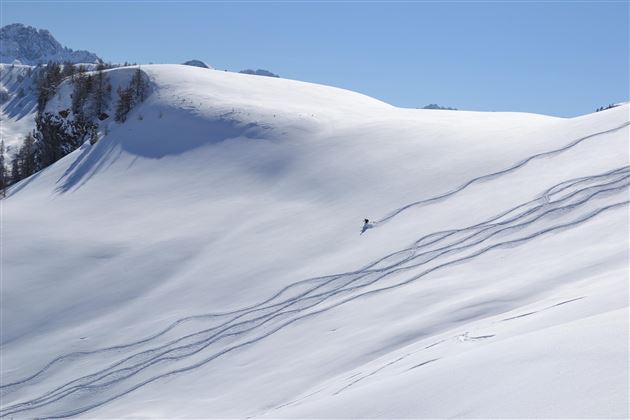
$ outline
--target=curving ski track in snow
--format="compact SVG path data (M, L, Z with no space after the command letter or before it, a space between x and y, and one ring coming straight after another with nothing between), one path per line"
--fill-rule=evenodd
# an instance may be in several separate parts
M423 271L402 282L377 289L365 291L311 312L306 311L339 294L362 289L377 282L394 273L425 265L441 256L450 254L473 247L507 230L516 230L533 223L551 213L570 211L590 202L598 196L617 193L626 189L629 184L627 180L630 176L630 166L589 178L577 178L573 184L566 182L553 186L565 191L573 185L579 185L588 180L605 180L603 182L574 190L556 200L541 204L534 200L531 208L500 222L487 222L479 224L476 232L449 245L444 245L436 249L426 250L427 246L434 244L450 236L455 232L471 231L470 227L442 234L437 240L422 244L422 238L411 248L424 251L383 268L365 270L359 275L351 275L327 291L309 295L316 288L293 299L251 310L247 313L259 312L268 309L275 309L254 318L235 323L237 319L244 318L243 314L218 326L188 335L156 348L134 354L96 373L76 379L52 390L38 398L4 408L0 414L5 416L39 408L43 408L78 391L93 391L115 385L160 362L178 360L197 354L219 340L229 337L242 336L250 332L258 332L265 324L287 315L296 315L254 338L226 348L195 364L158 375L136 384L115 396L71 412L56 414L55 417L76 415L105 403L158 379L199 367L230 351L253 343L301 319L318 314L363 296L402 286L441 268L473 258L495 248L525 241L555 230L567 228L589 220L602 212L624 205L626 201L601 207L576 220L537 231L530 235L492 244L463 257L448 261ZM421 256L438 252L427 260L410 265L405 265ZM372 273L378 273L377 277L361 284L349 286ZM283 310L299 303L315 300L302 308ZM174 346L198 335L202 338L193 342ZM478 237L474 242L467 243L470 239ZM337 278L347 277L340 274ZM209 333L208 337L202 336Z
M134 342L96 350L72 352L55 358L40 370L30 376L14 382L0 385L0 392L4 389L13 387L30 381L40 376L53 366L66 360L101 353L116 351L138 346L149 342L166 334L182 324L190 321L229 316L257 309L281 296L290 290L306 284L321 281L325 282L303 293L300 297L324 286L330 281L334 281L340 277L364 273L369 269L392 257L409 252L413 248L409 248L386 256L356 271L334 275L311 278L293 283L283 288L274 295L263 301L251 306L232 311L204 314L185 317L175 321L159 332ZM525 165L532 160L557 154L576 146L586 140L605 134L617 131L630 125L630 122L626 122L616 127L588 135L572 141L561 148L533 155L506 169L493 173L474 178L457 188L447 193L412 203L398 209L377 223L386 221L414 206L431 203L455 194L475 183L511 172ZM475 229L482 225L498 219L531 203L529 202L521 205L480 224L461 229L437 232L419 239L416 244L435 236L439 237L429 245L459 232ZM576 181L585 182L593 181L593 177L583 177L563 182L554 186L544 193L540 201L548 203L550 194L563 191L566 185L573 185ZM621 168L601 175L605 176L625 169Z
M173 344L203 333L210 332L244 317L246 315L256 312L293 303L300 299L340 278L355 275L359 276L345 284L352 283L371 273L377 273L400 266L405 263L429 254L440 251L451 251L457 248L446 246L418 254L415 253L393 264L377 269L372 268L399 254L408 254L441 241L457 233L462 233L478 229L473 235L459 241L460 244L485 232L494 227L501 226L530 214L540 208L540 204L513 218L502 222L492 223L526 206L542 201L549 204L549 192L557 189L558 193L572 186L616 174L621 174L621 178L615 181L624 180L630 176L630 168L624 167L596 176L579 178L567 185L566 181L554 186L543 194L543 199L537 199L521 205L479 224L461 229L437 232L421 237L413 246L386 256L370 264L361 270L323 277L309 279L294 283L286 287L270 298L258 304L242 309L222 314L208 314L186 317L174 322L167 328L145 339L131 343L91 351L75 352L60 356L53 360L39 371L28 377L18 381L2 385L0 389L11 388L30 381L38 377L55 364L67 359L71 359L98 353L124 349L148 342L166 333L185 321L197 319L218 317L224 315L241 313L239 315L213 328L185 336L169 343ZM292 287L307 282L312 282L318 280L324 280L320 284L294 297L271 305L264 306ZM439 238L420 245L424 240L435 236ZM563 198L565 200L577 194L577 192ZM317 294L309 298L322 296L322 294Z
M69 353L58 357L38 371L27 377L1 386L2 394L7 395L28 384L44 380L53 366L60 368L62 363L102 353L126 350L132 353L98 371L56 386L36 398L0 408L0 416L10 416L20 413L42 417L66 417L80 414L125 395L143 386L169 376L196 369L229 352L253 344L298 321L317 315L354 300L409 284L437 270L467 261L494 249L523 243L545 234L577 226L601 214L627 205L627 188L630 184L630 165L600 174L564 181L549 188L535 199L512 208L485 221L468 227L433 233L420 238L409 247L385 256L356 271L303 280L287 286L271 297L255 305L229 312L182 318L156 334L135 342L91 351ZM208 327L141 351L135 348L155 340L191 319L211 321ZM584 212L570 220L547 227L536 226L538 221L547 222L550 216L565 217L579 211ZM56 402L63 403L74 397L82 399L75 410L67 411L55 406ZM192 358L197 355L202 358L187 365L160 372L162 367ZM624 200L597 206L593 209L586 207L618 194L624 195ZM402 280L392 279L394 275L411 271L410 276ZM532 233L516 236L520 230L536 227ZM152 373L151 367L158 373L145 378L138 376ZM98 392L106 389L114 391L106 396Z
M410 208L431 203L448 197L456 194L473 184L485 181L514 171L526 165L530 162L541 158L550 157L568 150L576 146L585 141L593 138L602 135L618 131L630 125L630 121L610 129L590 134L586 136L576 139L564 146L556 149L535 154L509 167L499 171L483 175L472 179L452 190L436 196L410 203L392 212L375 223L378 224L388 221L402 213Z

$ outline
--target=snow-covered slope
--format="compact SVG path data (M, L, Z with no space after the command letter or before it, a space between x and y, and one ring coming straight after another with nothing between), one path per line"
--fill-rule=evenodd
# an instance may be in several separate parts
M0 105L0 137L4 142L10 153L17 151L22 142L24 137L35 128L35 117L37 109L37 97L35 91L34 70L33 66L19 65L0 64L0 90L6 92L5 100Z
M569 120L529 114L399 109L360 94L328 87L277 78L262 78L179 65L142 66L153 83L150 98L133 110L126 124L110 124L105 135L94 147L88 144L38 174L14 186L2 204L2 415L15 418L81 416L93 418L149 417L390 418L417 417L628 417L628 105ZM372 228L359 235L365 216L374 221ZM128 78L128 69L114 69L111 77Z

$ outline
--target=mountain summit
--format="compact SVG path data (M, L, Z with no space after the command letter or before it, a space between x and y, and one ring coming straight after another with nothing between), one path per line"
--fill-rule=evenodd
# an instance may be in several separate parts
M42 29L38 29L18 23L0 27L0 62L5 63L14 63L17 59L21 64L34 65L41 64L50 61L55 61L60 62L67 61L75 63L93 63L101 61L99 57L93 53L83 50L76 51L61 45L52 35L48 30Z

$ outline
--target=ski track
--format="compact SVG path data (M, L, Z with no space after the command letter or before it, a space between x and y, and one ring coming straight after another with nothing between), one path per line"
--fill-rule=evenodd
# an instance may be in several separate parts
M28 377L18 381L7 384L0 384L0 390L22 384L38 377L54 365L65 360L100 353L120 350L144 344L166 334L180 325L190 321L229 316L255 309L278 298L289 290L305 284L322 280L328 280L333 281L342 276L358 274L398 254L405 253L407 249L386 256L373 263L366 266L359 270L335 275L311 278L293 283L285 287L264 301L254 305L233 311L213 313L189 316L176 320L159 332L140 340L133 342L96 350L82 351L73 352L57 357L39 371ZM618 127L592 134L578 139L559 149L533 155L504 170L474 178L461 186L445 194L415 202L398 209L380 221L388 220L413 206L430 203L457 193L476 182L510 172L523 166L530 161L545 156L550 156L569 149L588 139L604 134L616 131L628 126L630 122L626 122ZM578 179L566 181L551 188L543 194L545 202L549 203L549 196L557 188L563 187L565 189L564 185L576 181L589 181L594 177L583 177ZM416 245L433 236L454 234L463 231L461 230L443 231L427 235L416 241ZM531 203L526 203L494 218L496 220ZM601 176L627 170L625 167L611 171ZM480 224L472 226L465 230L471 230L489 222L489 220ZM322 286L316 286L316 290ZM308 294L311 290L304 293Z
M564 301L548 306L538 310L535 310L517 315L502 319L501 321L508 321L517 319L525 317L539 313L560 306L573 302L586 298L586 296L579 297Z
M469 331L462 334L457 334L440 340L431 344L405 354L392 361L387 362L370 373L360 377L344 386L337 391L331 394L336 395L358 382L381 371L386 368L420 352L436 346L450 340L457 340L462 343L467 342L472 342L485 340L496 337L495 333L477 336L471 336ZM586 296L574 298L556 303L538 310L523 314L503 319L500 321L508 321L531 315L586 298ZM439 360L439 358L433 358L412 366L405 370L408 371L421 367ZM281 408L292 404L314 394L313 393L306 396L279 406L274 409L277 410ZM363 375L361 371L343 379L348 381L358 376ZM316 392L320 392L324 389L322 389Z
M269 298L257 304L229 312L189 316L175 321L164 329L146 338L130 343L88 351L74 352L59 356L28 377L0 386L4 396L38 380L43 381L53 366L61 368L61 363L108 352L129 350L152 341L190 320L219 320L219 323L146 350L135 352L98 371L75 379L55 387L37 398L0 408L0 416L7 416L38 409L50 410L44 415L59 418L80 414L109 402L157 380L198 368L227 353L255 343L296 322L322 313L354 300L406 285L442 268L468 261L493 249L520 244L550 232L570 228L585 222L603 212L628 205L628 200L599 207L576 219L537 230L529 235L483 244L526 228L550 215L558 213L565 216L598 198L605 198L628 189L630 173L630 165L600 174L564 181L549 188L535 199L519 205L485 221L468 227L432 233L417 240L410 247L387 255L356 271L302 280L288 285ZM197 355L222 340L245 338L243 342L229 343L204 359L191 364L164 372L159 372L161 366ZM581 138L560 149L531 157L505 171L474 179L447 195L455 194L474 182L514 170L535 158L560 152L598 134L603 134L625 127L627 123L619 127ZM55 410L54 403L79 394L90 402L70 411ZM424 270L404 280L372 289L368 286L381 285L395 274L425 268ZM159 374L132 382L133 378L155 366ZM108 396L96 392L118 385L123 389ZM442 262L443 257L467 252L471 253ZM290 295L288 291L305 286L313 286ZM422 202L426 203L446 197L442 195ZM400 208L396 215L419 202ZM524 314L506 320L528 315ZM430 266L434 260L437 265Z
M36 401L20 404L7 408L3 415L13 414L22 411L41 407L57 400L78 390L93 389L107 386L133 375L127 375L109 382L101 384L89 386L85 384L68 388L61 387L54 391L42 397ZM283 327L292 323L302 318L330 309L348 301L353 300L359 296L380 291L384 289L389 289L408 283L437 269L465 259L469 259L477 255L480 255L488 250L505 244L505 242L502 242L483 249L475 254L453 261L438 266L424 272L417 276L397 285L388 287L378 290L369 291L357 296L351 297L341 302L313 313L310 313L289 321L259 338L246 342L225 350L213 356L209 359L203 362L203 364L227 352L259 340L267 336ZM626 203L624 202L601 208L585 217L573 222L555 226L536 233L528 237L510 241L508 242L520 242L539 235L548 231L564 228L585 221L606 210ZM161 375L162 377L191 369L193 367L189 367ZM101 380L110 375L112 372L98 378ZM593 192L586 201L598 194ZM156 377L145 383L152 382L160 377ZM135 366L132 368L147 367L146 363L145 366ZM160 360L152 360L150 364L155 363ZM74 412L68 415L80 414L80 412ZM267 320L263 320L259 326L267 322ZM192 354L196 353L203 348L195 350ZM178 359L185 356L177 356L173 358ZM8 412L11 409L18 409L14 411ZM610 190L610 188L601 190L603 191ZM171 357L162 360L174 359ZM291 312L300 312L300 310L296 310ZM86 377L91 379L93 375ZM143 384L141 384L133 389L135 389ZM76 380L70 383L76 383ZM626 188L627 184L622 187ZM249 328L250 330L257 327ZM240 331L235 334L240 334Z
M140 345L146 343L164 335L178 326L188 321L227 316L258 308L263 305L272 301L289 290L307 283L329 279L333 281L340 277L360 273L397 254L409 251L404 250L389 255L357 271L330 276L317 277L303 280L290 284L266 300L255 305L232 311L220 313L210 313L185 317L175 321L164 329L146 338L133 342L96 350L74 352L57 357L39 371L31 376L18 381L7 384L0 384L0 390L24 383L36 378L54 365L65 360L99 353L119 350ZM475 182L509 172L523 166L530 161L534 159L555 154L575 146L583 141L599 135L609 133L630 125L629 121L617 127L580 138L571 142L562 148L534 155L505 170L475 178L456 189L448 193L407 205L397 210L391 215L381 220L383 221L389 219L412 206L429 203L454 194L462 190ZM578 180L583 181L592 180L593 177L583 177L578 179L566 181L551 188L544 194L544 201L549 203L549 196L555 189ZM439 232L425 236L416 242L418 244L429 237L460 232L461 230ZM494 218L496 220L518 209L518 207ZM621 168L610 172L610 174L627 169ZM466 228L473 229L481 225L481 224ZM441 236L438 240L444 239ZM521 206L530 204L526 203ZM322 286L317 286L316 289Z
M503 245L521 242L551 231L576 225L590 219L600 213L622 205L627 205L626 201L601 208L585 217L573 222L555 226L527 237L496 244L467 257L461 258L426 271L417 276L397 285L366 292L317 311L300 316L286 322L259 337L228 348L196 364L182 368L156 376L138 384L106 400L69 412L59 414L53 417L65 417L80 414L128 393L144 385L165 377L197 368L232 350L251 344L268 336L286 326L306 317L318 314L365 295L386 290L406 284L437 269L481 255L489 250ZM80 385L67 389L59 389L57 393L24 403L14 405L6 408L2 414L4 416L45 406L79 390L95 389L105 387L130 377L134 373L115 379L107 383L96 385ZM176 356L153 360L141 368L145 368L160 361L169 360L176 360L184 356ZM212 343L208 343L203 347L187 355L197 353ZM301 312L299 310L290 312ZM263 321L259 326L267 321Z
M406 358L409 355L405 355L398 358L385 364L374 370L352 381L335 392L331 395L337 395L356 384L357 383L362 381L374 375L392 365Z
M470 180L456 188L448 192L430 198L417 201L406 205L394 211L380 220L376 222L376 225L383 223L390 220L405 211L413 207L430 203L449 197L465 189L471 185L476 183L485 181L514 171L524 166L531 161L542 158L556 155L574 147L587 140L598 136L620 130L630 125L630 120L616 127L606 130L594 133L577 139L562 147L556 149L535 154L509 167L499 171L477 177Z

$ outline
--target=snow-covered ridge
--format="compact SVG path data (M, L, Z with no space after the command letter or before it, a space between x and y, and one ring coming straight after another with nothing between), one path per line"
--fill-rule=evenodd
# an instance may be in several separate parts
M151 95L131 112L125 124L108 123L96 145L86 144L50 167L13 187L3 204L2 361L2 417L260 417L264 418L627 417L628 413L628 152L628 105L570 120L529 114L400 109L354 92L292 80L258 77L178 65L141 66L152 84ZM70 89L64 86L46 109L54 113L66 106ZM108 70L113 84L124 84L132 69ZM374 227L359 235L364 217L372 219Z
M54 38L50 32L44 29L38 29L22 24L16 23L3 26L0 30L0 63L15 63L29 65L45 64L49 61L79 63L95 63L101 61L99 57L89 51L79 50L73 50L63 46Z

